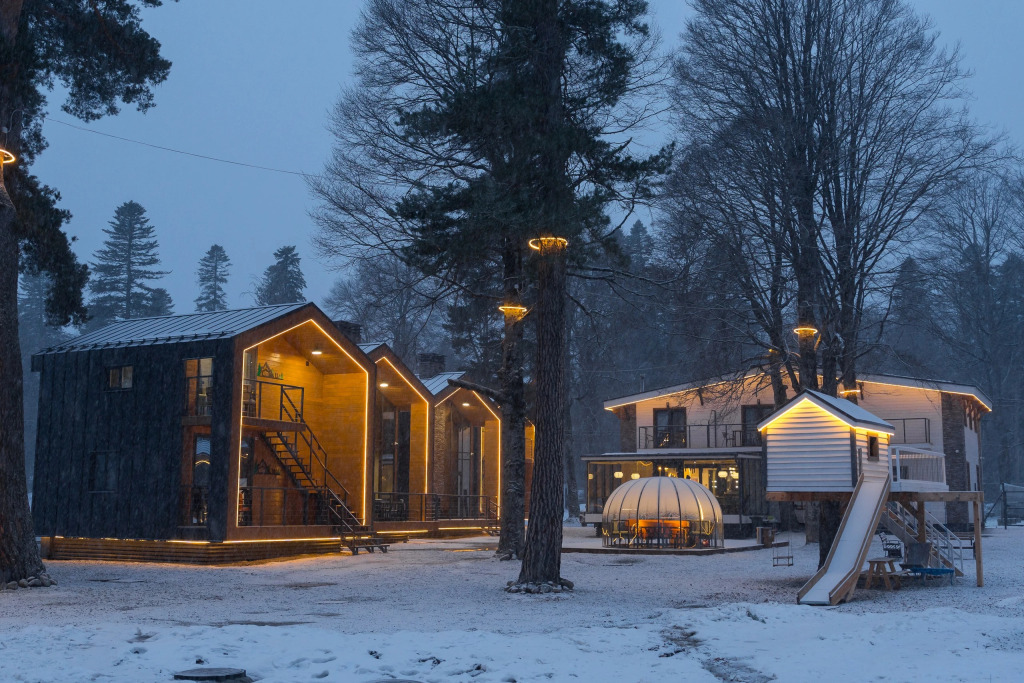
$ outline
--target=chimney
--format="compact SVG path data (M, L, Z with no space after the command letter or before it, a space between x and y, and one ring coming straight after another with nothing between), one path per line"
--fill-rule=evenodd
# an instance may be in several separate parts
M342 334L355 344L359 344L362 340L360 324L342 320L335 320L337 321L332 321Z
M446 359L445 355L441 354L427 353L419 353L417 356L418 376L422 378L427 378L432 377L445 371Z

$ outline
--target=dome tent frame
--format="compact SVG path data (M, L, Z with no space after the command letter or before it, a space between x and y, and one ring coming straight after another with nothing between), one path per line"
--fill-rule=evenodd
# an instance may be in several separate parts
M632 480L624 483L614 490L604 505L602 528L603 546L681 549L703 549L724 547L724 528L720 504L710 490L694 480L660 476Z

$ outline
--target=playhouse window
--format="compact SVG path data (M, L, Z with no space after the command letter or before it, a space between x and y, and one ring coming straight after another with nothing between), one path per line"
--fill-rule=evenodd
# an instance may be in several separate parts
M131 389L133 381L133 366L128 365L108 368L108 390L118 390Z
M879 441L877 436L868 436L868 459L873 460L879 460Z

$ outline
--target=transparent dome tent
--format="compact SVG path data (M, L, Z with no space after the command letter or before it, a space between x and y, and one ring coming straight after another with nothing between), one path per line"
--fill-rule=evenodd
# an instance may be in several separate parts
M603 546L679 549L691 548L695 549L724 547L724 531L720 504L708 488L693 480L673 477L657 476L627 481L614 490L606 501L603 512L602 528Z

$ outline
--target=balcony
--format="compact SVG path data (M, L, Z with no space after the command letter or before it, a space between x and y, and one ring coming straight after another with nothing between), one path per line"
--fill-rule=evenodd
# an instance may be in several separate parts
M716 424L701 424L682 426L644 426L639 428L638 448L642 450L661 449L757 448L761 446L761 436L755 426L736 423L718 423Z
M890 453L890 459L892 474L891 490L896 491L948 491L945 475L945 457L943 453L917 448L891 448Z
M894 426L895 433L890 440L890 444L931 444L929 418L917 417L919 418L882 418L887 422Z

